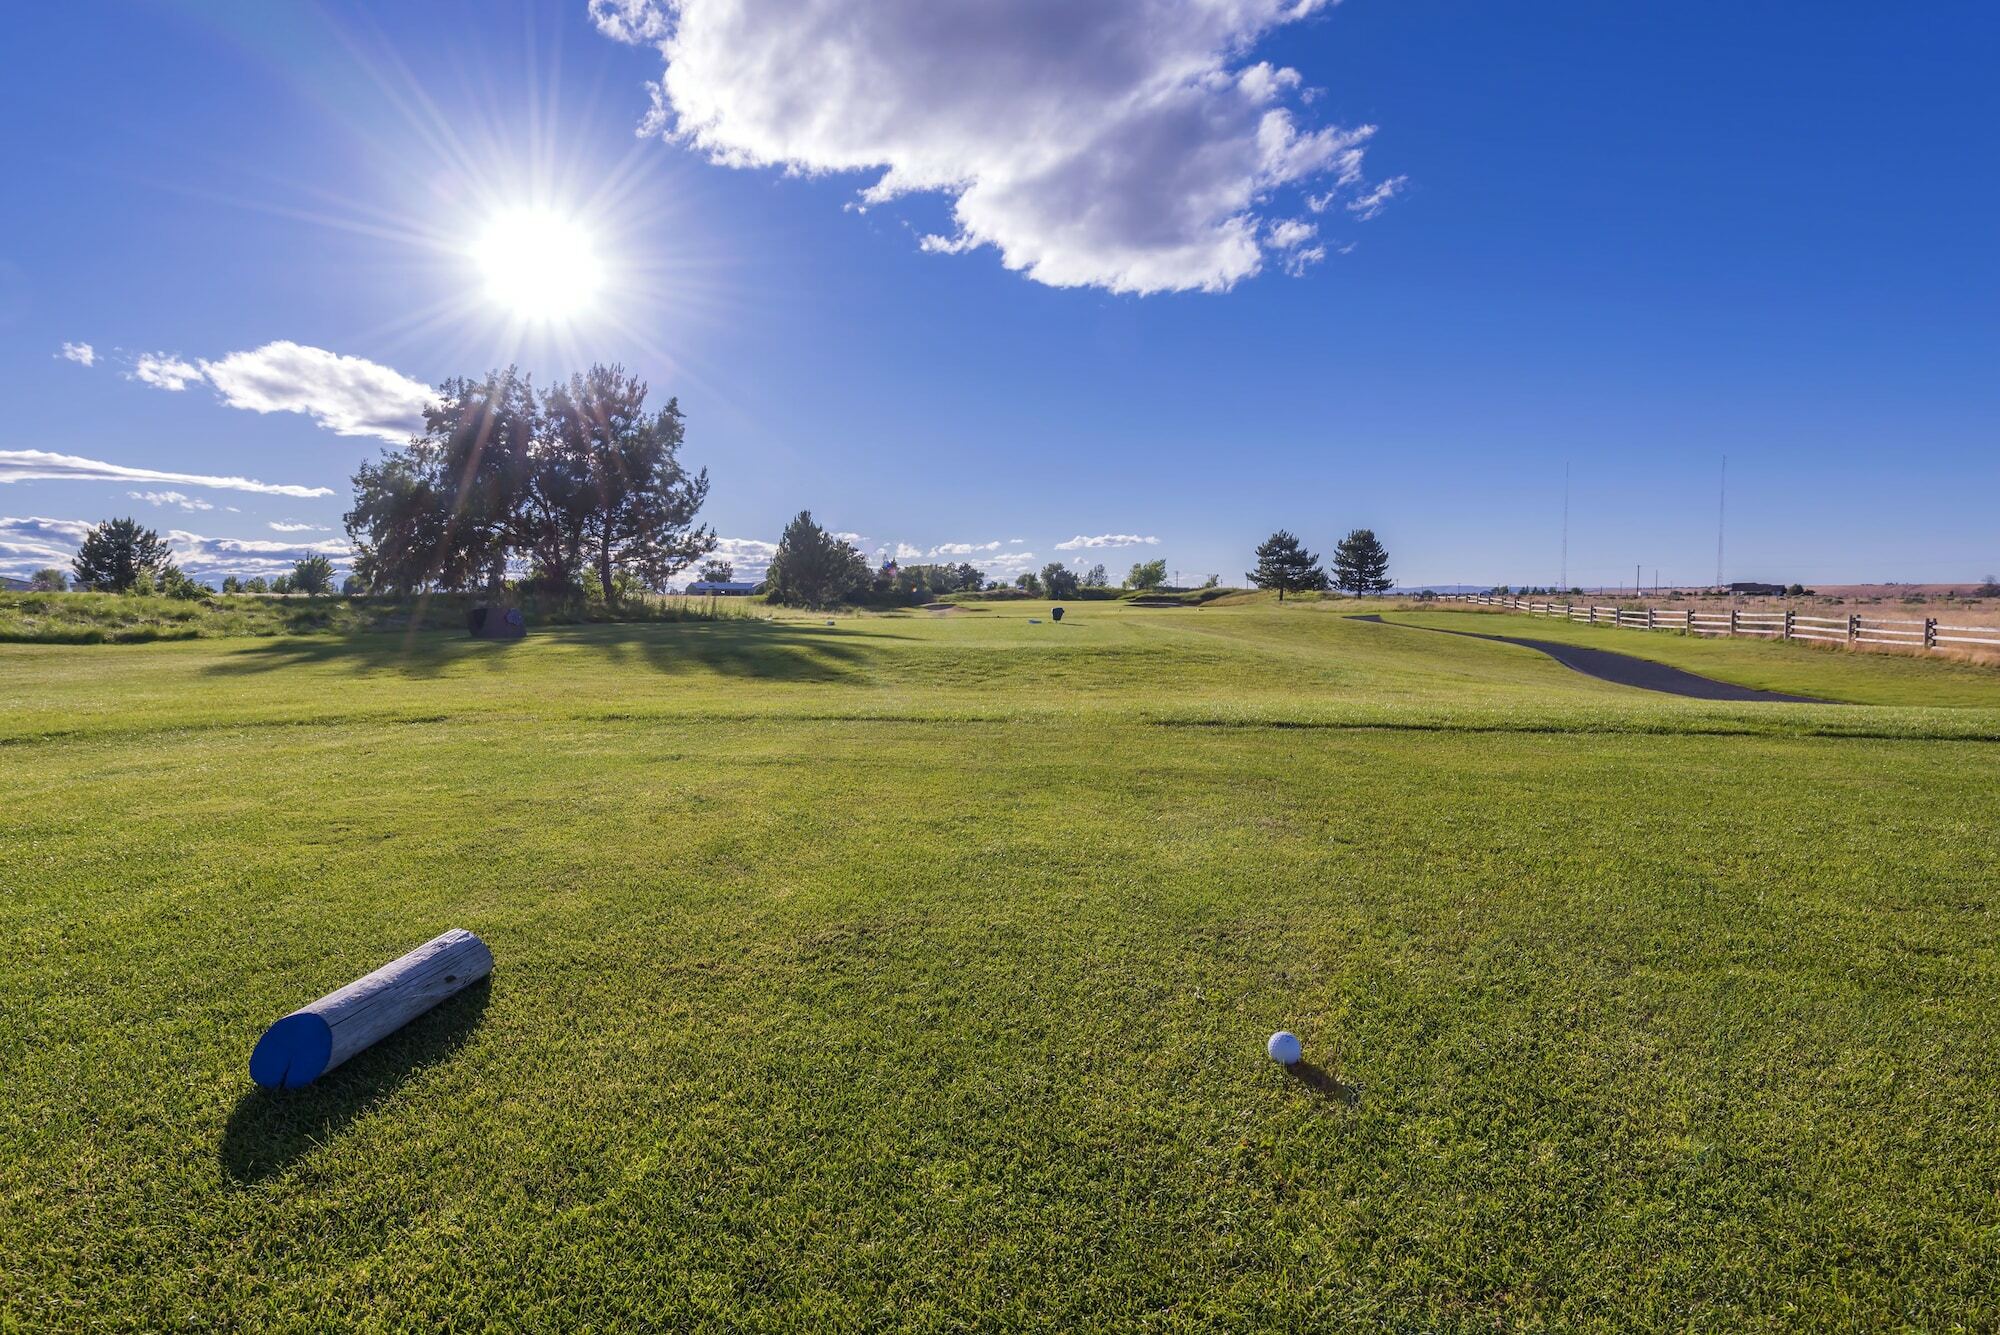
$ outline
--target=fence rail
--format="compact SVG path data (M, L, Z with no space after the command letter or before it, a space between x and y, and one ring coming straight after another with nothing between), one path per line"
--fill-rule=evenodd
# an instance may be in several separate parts
M1942 624L1934 618L1877 618L1858 615L1822 616L1790 611L1633 607L1527 600L1497 595L1450 595L1448 600L1618 628L1674 631L1694 635L1729 636L1763 636L1848 645L1882 645L1943 651L1948 646L2000 648L2000 627Z

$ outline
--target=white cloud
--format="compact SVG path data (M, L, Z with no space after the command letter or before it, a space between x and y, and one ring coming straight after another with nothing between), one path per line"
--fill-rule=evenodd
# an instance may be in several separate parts
M166 535L177 564L190 576L200 581L212 581L228 575L251 577L289 573L297 562L313 555L324 555L339 568L346 569L353 553L347 543L335 540L301 543L290 543L265 540L209 537L174 529Z
M661 133L731 167L777 167L800 173L864 171L878 174L859 196L862 208L914 193L940 194L951 202L954 232L920 238L924 251L953 254L992 245L1006 267L1053 286L1096 286L1118 292L1221 291L1259 272L1267 255L1261 212L1277 194L1322 179L1337 189L1359 183L1363 150L1375 127L1302 126L1286 99L1306 100L1299 71L1244 59L1271 32L1331 7L1331 0L1018 0L1008 4L940 4L935 0L592 0L590 11L601 32L620 41L656 44L666 64L641 133Z
M130 377L161 389L177 392L202 379L202 372L200 368L175 356L164 354L141 354L135 361Z
M95 350L89 343L73 342L63 342L60 347L60 356L87 367L94 365L96 358Z
M929 555L935 557L965 557L980 553L998 552L1004 544L996 540L985 544L965 543L943 543L930 548Z
M1125 548L1142 545L1159 545L1159 537L1124 534L1104 534L1093 536L1078 535L1069 540L1055 544L1056 550L1064 551Z
M1309 246L1305 244L1317 235L1317 226L1302 219L1288 219L1272 225L1268 234L1270 245L1280 252L1280 264L1289 275L1298 276L1313 264L1323 260L1327 254L1324 244Z
M757 539L720 537L714 550L707 559L717 559L729 561L733 565L735 578L739 580L754 581L763 578L777 549L777 543Z
M1025 543L1026 539L1017 538L1013 538L1008 540L1009 545L1021 545Z
M269 483L233 476L216 476L123 466L86 458L36 450L0 450L0 484L37 480L104 481L122 483L163 483L308 498L333 495L332 488Z
M367 360L282 340L201 363L200 369L227 405L260 413L295 412L310 415L318 425L342 436L372 436L398 443L423 430L423 409L434 397L430 388L388 367Z
M1289 219L1271 225L1269 232L1269 243L1277 249L1289 249L1299 246L1314 236L1317 231L1316 225L1300 219Z
M1285 271L1293 276L1301 275L1308 267L1325 259L1327 252L1324 244L1292 251L1285 255L1282 262Z
M327 527L303 523L276 521L271 521L266 525L270 530L283 533L322 532L330 531Z
M202 511L211 510L215 507L208 501L190 497L180 491L130 491L126 494L132 499L140 500L156 506L176 505L186 511Z
M1397 176L1382 182L1363 195L1347 203L1346 209L1364 221L1375 218L1393 197L1401 193L1407 182L1407 176Z
M91 525L83 521L54 519L43 517L0 517L0 571L23 575L48 566L66 566Z
M309 415L317 425L343 436L372 436L398 444L423 429L423 408L435 398L430 388L382 364L280 339L251 350L232 352L217 360L192 363L163 353L138 356L128 377L176 393L205 379L225 405L260 413L293 412Z
M601 32L621 42L640 44L661 40L667 35L669 25L664 11L651 0L589 0L589 15Z
M925 553L923 549L906 543L898 542L894 546L890 553L897 562L913 560L924 557Z
M1030 551L999 553L974 563L990 574L1010 574L1037 567L1039 559L1036 554Z

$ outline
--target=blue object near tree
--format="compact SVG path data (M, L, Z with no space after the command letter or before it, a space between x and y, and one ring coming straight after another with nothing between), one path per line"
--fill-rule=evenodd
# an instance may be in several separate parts
M453 928L398 959L270 1025L259 1040L250 1058L250 1074L254 1082L265 1088L300 1088L492 972L492 953L474 933Z
M493 639L517 639L525 636L525 617L519 609L505 609L477 605L468 612L468 627L473 637Z

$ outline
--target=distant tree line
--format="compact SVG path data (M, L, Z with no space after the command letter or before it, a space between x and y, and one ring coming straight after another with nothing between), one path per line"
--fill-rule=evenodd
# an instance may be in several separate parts
M405 595L422 590L458 591L501 586L510 568L525 566L530 584L555 591L584 591L590 582L607 599L630 587L662 589L670 577L716 547L713 532L694 522L710 486L706 472L689 473L679 461L685 425L676 399L655 412L647 409L648 386L619 367L599 365L539 393L516 368L444 383L426 413L423 433L356 472L354 508L345 515L359 588L368 592Z
M1357 528L1350 531L1336 546L1331 577L1322 566L1320 557L1306 549L1298 537L1286 530L1277 531L1256 548L1256 567L1250 576L1256 587L1277 590L1281 602L1287 594L1336 588L1355 595L1382 593L1394 586L1387 574L1389 559L1385 548L1371 529Z
M160 595L192 600L214 593L213 589L185 574L174 560L169 543L160 534L129 517L104 521L89 528L72 562L69 575L54 566L36 572L29 583L35 592L75 591L135 595ZM315 553L297 562L289 574L280 574L267 582L262 576L244 581L233 575L223 578L222 593L298 593L314 596L332 592L336 573L328 557Z

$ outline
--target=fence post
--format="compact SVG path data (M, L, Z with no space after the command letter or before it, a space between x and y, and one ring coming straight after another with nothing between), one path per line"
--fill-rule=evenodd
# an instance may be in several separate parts
M1730 636L1735 636L1738 632L1738 627L1739 613L1737 609L1732 608L1730 614L1729 630L1728 632Z
M1785 611L1784 618L1783 638L1787 640L1793 638L1794 620L1795 612L1789 608Z
M1595 624L1597 620L1597 609L1595 605L1591 605L1588 610L1588 620L1590 624Z
M1685 632L1691 635L1694 631L1694 619L1695 613L1691 607L1684 612L1685 620Z
M1860 618L1858 614L1850 614L1848 618L1847 637L1850 642L1858 640L1860 629Z
M1649 631L1656 628L1656 609L1649 607L1646 610L1646 627Z
M1926 618L1924 625L1924 648L1929 649L1937 649L1937 622L1935 618Z

